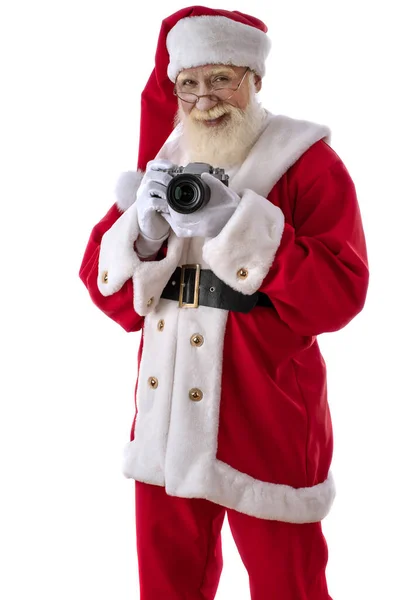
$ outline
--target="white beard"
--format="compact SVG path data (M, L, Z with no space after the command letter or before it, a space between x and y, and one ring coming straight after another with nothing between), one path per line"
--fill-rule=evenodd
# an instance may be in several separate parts
M182 145L189 162L205 162L215 167L229 168L244 161L255 142L261 133L266 119L266 112L256 98L256 93L252 91L247 107L243 110L222 102L208 111L199 111L195 106L187 116L180 106L175 119L175 124L182 123ZM201 120L216 118L226 113L230 114L226 121L216 126L210 127L203 124Z

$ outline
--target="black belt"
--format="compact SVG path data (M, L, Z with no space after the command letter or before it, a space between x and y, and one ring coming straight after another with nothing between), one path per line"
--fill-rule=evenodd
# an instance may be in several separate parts
M163 291L161 297L166 299L178 301L179 307L190 308L196 308L201 305L233 311L247 313L256 306L273 307L273 304L267 295L259 292L249 295L243 294L233 289L216 276L211 270L202 270L199 265L185 265L176 269Z

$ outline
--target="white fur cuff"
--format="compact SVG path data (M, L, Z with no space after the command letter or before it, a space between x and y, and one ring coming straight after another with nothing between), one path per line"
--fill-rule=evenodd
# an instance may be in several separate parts
M159 261L142 262L134 250L134 243L139 235L139 228L137 218L137 206L133 203L121 216L108 231L104 234L101 245L99 258L98 287L101 293L105 296L111 295L118 291L128 279L133 278L134 296L134 309L140 316L146 316L157 306L162 292L169 279L179 263L184 241L179 239L171 232L168 243L167 257Z
M110 296L119 290L128 279L132 277L135 268L138 268L140 261L134 250L134 244L139 234L139 227L137 219L137 209L135 203L128 209L121 216L103 236L100 248L98 279L98 287L103 296Z
M120 175L115 188L116 203L120 211L123 212L127 210L136 200L136 194L140 186L144 173L140 171L129 171L121 173Z
M233 289L248 295L252 294L259 289L271 266L280 243L285 223L283 212L268 200L247 188L243 193L241 201L233 215L218 236L206 242L203 248L203 257L215 274Z

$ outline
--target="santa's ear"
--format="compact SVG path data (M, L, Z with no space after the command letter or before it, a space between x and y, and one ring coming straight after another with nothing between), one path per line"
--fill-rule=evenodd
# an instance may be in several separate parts
M250 80L253 86L254 92L257 93L261 90L262 84L262 77L254 71L252 69L250 73L251 80Z
M262 87L262 79L260 75L254 74L254 83L255 89L257 93L260 92L260 91Z

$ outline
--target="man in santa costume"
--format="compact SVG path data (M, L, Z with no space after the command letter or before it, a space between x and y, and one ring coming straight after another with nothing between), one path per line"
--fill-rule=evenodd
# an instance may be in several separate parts
M332 454L332 429L327 397L325 365L318 346L317 334L339 330L358 314L364 305L369 278L364 235L354 185L341 159L329 145L330 133L325 126L271 114L257 101L270 44L265 23L246 14L196 6L181 10L162 21L153 71L143 92L138 170L123 174L117 186L115 203L91 234L80 273L94 303L128 332L141 331L135 417L124 460L124 475L136 480L137 546L142 600L212 600L215 596L222 567L221 529L225 514L248 574L252 600L329 600L326 579L327 548L320 525L333 503L335 491L330 469ZM228 185L210 171L197 176L210 192L209 201L195 211L180 212L171 205L168 189L175 176L169 169L199 161L221 169L229 176Z

